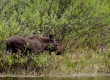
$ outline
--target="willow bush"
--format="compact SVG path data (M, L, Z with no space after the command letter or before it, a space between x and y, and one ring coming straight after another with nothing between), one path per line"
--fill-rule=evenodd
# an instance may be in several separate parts
M71 51L70 53L67 51L70 51L75 48L78 50L82 49L83 48L93 49L94 50L106 48L109 49L110 33L110 1L108 0L0 0L0 46L1 52L0 54L4 53L5 49L6 40L11 36L14 35L27 36L31 34L33 33L31 32L36 32L36 34L42 36L46 36L50 33L54 35L60 42L60 46L69 54L71 54ZM38 63L38 61L33 57L35 61L35 63ZM41 63L39 63L40 67L43 63L41 60ZM70 66L76 66L71 64ZM9 62L10 64L10 60L11 60L10 58ZM45 58L44 61L45 63Z

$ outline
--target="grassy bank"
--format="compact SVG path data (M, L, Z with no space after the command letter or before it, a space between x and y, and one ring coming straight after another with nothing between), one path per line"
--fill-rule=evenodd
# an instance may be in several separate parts
M20 56L16 54L17 55L5 55L4 52L1 56L0 63L0 70L1 74L6 74L25 75L58 75L58 74L60 75L78 73L109 73L110 71L110 62L109 58L110 54L109 55L110 49L106 49L105 51L101 52L97 52L93 50L91 50L87 48L84 49L73 49L64 53L63 55L57 56L54 52L51 56L46 52L42 53L37 56L35 55L31 55L31 59L29 59L26 57Z

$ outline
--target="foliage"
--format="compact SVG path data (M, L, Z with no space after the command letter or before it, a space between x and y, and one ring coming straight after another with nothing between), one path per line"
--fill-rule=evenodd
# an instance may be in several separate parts
M87 68L88 72L90 68L94 68L91 71L95 68L95 70L97 66L98 70L97 68L96 72L101 71L110 72L109 67L110 67L109 62L109 52L110 30L110 0L0 0L0 50L1 48L0 55L0 66L1 68L0 72L4 72L3 71L8 69L8 66L12 66L10 67L10 71L14 63L16 63L23 64L19 66L24 66L24 63L28 62L27 58L21 57L17 58L17 59L13 56L11 55L7 56L3 55L4 53L6 41L7 40L9 36L16 35L24 36L25 37L29 35L33 32L34 32L38 33L36 34L42 36L46 36L50 33L54 35L55 37L59 39L59 44L61 48L64 52L63 59L60 55L60 57L52 56L55 58L51 59L48 55L31 56L32 58L32 64L36 67L35 63L36 64L45 71L48 72L50 68L52 68L57 71L61 71L63 72L64 70L68 72L74 71L78 72L82 72L86 71ZM74 59L70 57L77 56L77 55L82 57L78 57ZM49 59L44 57L46 56L50 58L50 60L47 60ZM63 67L59 67L59 65L63 65ZM92 50L89 53L88 50ZM3 67L7 65L7 67L3 68ZM82 50L84 49L85 51ZM99 53L101 54L96 54Z

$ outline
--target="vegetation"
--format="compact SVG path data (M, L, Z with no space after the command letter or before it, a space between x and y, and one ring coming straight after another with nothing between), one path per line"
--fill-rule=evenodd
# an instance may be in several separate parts
M88 72L96 73L101 72L105 73L109 73L110 71L110 40L110 0L0 0L0 73L5 74L25 74L36 75L43 74L45 75L62 74L79 73L90 73ZM64 54L60 56L55 55L54 53L50 56L47 51L42 54L42 53L36 56L37 55L31 55L31 59L26 58L28 57L20 56L19 54L7 55L5 54L5 50L6 40L10 37L8 36L17 35L24 36L24 37L29 35L33 32L34 32L38 33L36 34L42 36L46 36L50 33L54 35L58 40L59 38L59 45L62 50Z

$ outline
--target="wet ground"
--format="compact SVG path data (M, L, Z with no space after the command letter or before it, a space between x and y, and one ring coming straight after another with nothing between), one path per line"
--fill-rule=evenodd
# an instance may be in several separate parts
M18 76L10 76L12 75L8 76L4 77L6 76L2 76L1 75L0 80L110 80L110 75L108 74L99 74L101 75L97 74L99 75L95 74L74 74L72 75L67 75L63 76L65 75L59 76L54 76L56 75L52 76L38 76L40 77L32 76L20 76L22 77Z

